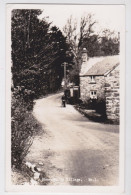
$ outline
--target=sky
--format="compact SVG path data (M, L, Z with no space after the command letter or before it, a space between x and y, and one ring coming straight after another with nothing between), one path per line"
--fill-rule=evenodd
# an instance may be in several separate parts
M88 14L86 13L90 13L94 14L94 19L98 21L98 23L95 27L98 32L100 31L100 29L108 28L113 31L113 30L119 32L122 30L123 26L122 27L123 22L121 22L123 19L124 10L124 6L120 5L42 5L41 9L43 10L43 13L41 14L39 18L41 19L46 16L50 16L49 17L48 21L54 23L52 24L57 26L62 30L64 25L66 24L68 18L72 15L74 19L76 17L78 24L80 21L81 16Z

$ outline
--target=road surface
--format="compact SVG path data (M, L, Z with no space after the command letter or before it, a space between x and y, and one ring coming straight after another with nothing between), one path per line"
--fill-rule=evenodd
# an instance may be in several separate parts
M66 108L61 107L61 98L62 94L58 93L36 101L33 113L37 120L41 123L43 127L43 131L38 134L35 138L32 146L26 160L30 162L34 163L44 171L48 177L50 181L48 185L93 185L91 186L100 185L104 186L107 185L118 185L118 181L119 175L118 176L119 160L119 126L117 125L104 124L98 123L91 121L83 116L71 105L67 105Z

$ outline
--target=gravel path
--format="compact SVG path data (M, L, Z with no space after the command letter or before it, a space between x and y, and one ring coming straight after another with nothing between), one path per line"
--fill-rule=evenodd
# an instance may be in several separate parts
M90 121L79 113L80 112L76 111L72 105L67 105L66 108L61 107L61 98L62 94L60 93L58 94L52 95L42 99L37 100L34 109L34 115L37 119L43 126L43 132L40 132L35 138L32 146L31 147L30 152L27 156L26 160L30 162L34 163L44 171L45 171L50 181L48 185L105 185L118 185L119 151L119 125L102 124Z

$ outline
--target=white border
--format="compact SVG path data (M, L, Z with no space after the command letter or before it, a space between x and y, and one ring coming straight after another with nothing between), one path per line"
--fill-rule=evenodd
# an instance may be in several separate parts
M3 78L2 77L2 82L4 82L4 74L1 74L5 72L4 68L2 71L0 68L0 73ZM128 131L128 135L129 134L128 130L129 131L130 124L129 121L129 116L130 116L128 112L128 121L126 126L128 126L127 133ZM0 88L1 90L0 92L4 92L4 86ZM0 167L5 167L4 164L3 157L2 159L2 166ZM128 182L128 185L126 185L126 191L128 188L129 185L130 187L130 183ZM15 2L13 1L5 1L9 3L11 3L13 2L14 4L16 1ZM131 54L127 54L127 57L129 63L129 56ZM2 177L3 175L2 179L4 176L4 169L2 172ZM2 110L4 113L4 105L3 103ZM2 147L3 145L4 140L2 138L1 144L2 142ZM128 181L130 181L130 180L127 176L129 175L127 174L126 173L126 178L128 178ZM129 65L128 63L127 70L129 70L130 72ZM123 110L124 108L124 100L122 101L123 105ZM116 1L111 2L110 0L110 5L111 3L114 4L115 2ZM1 191L4 193L4 189L3 187ZM128 149L130 149L130 143L128 146ZM3 180L1 180L1 184L3 185ZM3 45L3 48L0 50L2 51L4 47L4 43ZM36 3L37 2L31 1L32 3ZM2 52L3 56L4 57L4 51ZM26 1L21 1L21 3L23 3ZM129 150L128 152L128 156L130 154ZM3 59L2 57L2 63L4 60L4 58ZM2 102L4 103L4 101L2 98ZM123 116L125 115L123 113L125 112L122 112ZM128 73L127 71L127 75L130 76ZM129 168L128 170L130 171L130 167L127 168ZM5 3L3 3L4 5L2 6L5 6ZM128 83L129 81L129 76L128 78ZM1 127L4 127L4 124L2 124L3 126ZM119 3L121 2L123 1L119 1ZM129 16L129 12L128 10L128 14ZM129 25L128 30L130 26L131 25ZM122 48L123 50L124 52L124 48ZM5 67L4 65L1 67ZM124 84L123 82L123 86L124 88ZM128 95L130 95L129 93L128 91ZM128 102L129 104L130 106L130 102ZM123 166L122 164L121 162L121 166ZM94 0L92 3L93 5ZM126 100L129 99L128 97ZM3 115L2 118L4 119ZM100 192L98 191L97 191L98 193L97 194ZM5 40L1 41L4 42L4 41ZM129 139L126 140L129 141ZM4 154L3 151L2 154ZM4 157L4 155L1 156ZM32 189L33 191L35 190L33 189ZM44 192L46 192L45 189ZM129 192L128 190L129 194L131 191ZM98 0L97 3L98 5ZM105 5L105 0L104 3ZM78 2L81 3L83 2ZM78 189L77 192L78 194ZM16 2L18 3L18 1ZM41 2L40 0L39 2ZM66 2L68 2L67 0ZM71 2L70 0L69 2ZM102 0L101 2L103 2ZM3 24L2 26L4 26ZM127 162L126 164L128 164ZM27 1L26 2L27 4ZM87 4L87 1L86 2ZM4 35L5 37L5 34ZM124 129L124 126L123 127ZM130 191L130 188L129 189ZM51 190L50 191L51 193Z
M125 77L124 79L125 71L125 44L124 46L125 40L125 31L124 33L125 25L125 21L124 16L121 21L123 27L122 28L120 34L121 43L120 52L120 83L120 101L121 99L120 106L120 117L121 115L120 121L121 125L120 126L120 148L119 163L120 161L119 170L119 176L120 182L119 186L113 186L109 187L105 186L92 186L64 186L66 187L58 186L27 186L29 187L23 186L12 186L10 182L11 182L10 176L11 170L10 171L11 163L10 165L11 159L10 161L11 157L10 151L11 145L10 139L11 141L11 133L10 135L11 129L10 130L11 125L10 123L11 119L10 112L10 108L9 106L11 102L10 99L11 95L10 92L11 80L9 80L9 78L11 78L11 29L11 11L14 9L40 9L44 8L44 5L24 4L8 4L7 7L7 12L6 33L7 33L6 37L7 45L6 44L7 52L7 61L6 76L6 80L8 79L8 81L6 87L6 104L8 105L6 111L6 115L7 119L6 124L6 140L8 140L6 146L7 147L6 154L6 178L9 178L6 180L7 184L7 188L6 186L7 191L29 191L27 192L34 190L32 191L40 192L44 190L44 192L64 192L75 192L86 192L90 193L95 192L123 192L124 190L124 159L124 154L123 150L124 146L124 118L125 114L124 109L125 108L124 103L125 102L124 98L125 82L124 83ZM123 10L122 14L123 16L125 9L124 11L125 6L121 5L116 5L118 6L122 6ZM97 5L100 6L102 5Z

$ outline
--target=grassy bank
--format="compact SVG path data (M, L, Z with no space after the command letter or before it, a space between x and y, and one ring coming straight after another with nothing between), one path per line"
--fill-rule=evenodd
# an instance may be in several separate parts
M26 165L25 158L28 153L33 142L34 136L39 132L43 130L41 125L36 119L33 115L32 112L34 103L33 102L33 94L28 90L19 87L16 88L12 90L11 112L11 156L12 176L12 182L17 185L17 184L22 185L24 181L24 183L28 183L31 181L34 174L33 170L32 170L27 166ZM40 173L43 174L45 173Z

